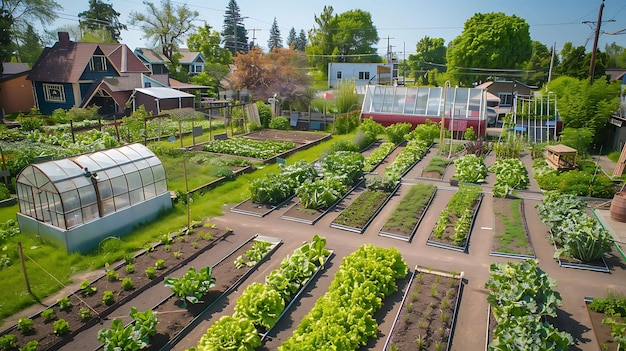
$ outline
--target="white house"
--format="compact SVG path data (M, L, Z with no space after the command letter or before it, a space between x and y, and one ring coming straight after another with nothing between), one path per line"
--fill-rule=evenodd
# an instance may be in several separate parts
M393 69L393 64L373 63L338 63L330 62L328 68L328 87L331 89L336 88L341 81L354 81L356 87L370 85L391 85L394 78L392 75Z

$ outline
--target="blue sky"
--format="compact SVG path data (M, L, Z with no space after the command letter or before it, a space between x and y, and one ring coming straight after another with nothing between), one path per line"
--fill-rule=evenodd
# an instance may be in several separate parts
M425 36L444 39L446 44L462 33L464 22L477 13L501 12L523 18L530 26L531 39L539 41L549 47L555 44L559 51L565 42L571 42L576 46L585 45L588 53L592 48L594 32L602 0L528 0L524 1L492 0L448 0L444 1L398 0L394 2L365 0L358 2L351 0L336 0L325 2L310 0L277 1L259 0L237 0L250 41L254 35L257 45L266 50L271 25L276 17L284 43L292 26L298 34L302 28L306 32L315 26L314 16L321 14L325 5L332 6L336 14L358 8L371 14L373 23L377 28L380 40L377 46L379 54L384 55L388 47L400 57L414 53L416 43ZM603 51L605 45L614 42L626 48L626 0L605 0L598 47ZM209 1L203 0L172 1L177 6L184 4L200 13L198 25L203 25L204 21L221 32L228 0ZM56 0L65 8L58 13L60 17L51 28L77 24L77 14L88 9L88 0ZM128 14L132 11L144 11L145 7L141 0L104 0L121 13L120 20L124 23L128 23ZM129 31L122 31L122 40L131 48L150 46L138 28L129 26ZM624 29L621 35L608 34ZM161 0L152 0L159 7Z

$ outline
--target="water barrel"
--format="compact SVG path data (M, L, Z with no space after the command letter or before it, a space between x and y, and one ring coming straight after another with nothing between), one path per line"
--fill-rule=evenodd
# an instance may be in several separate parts
M621 222L626 222L626 192L620 192L615 194L610 206L610 215L611 219Z

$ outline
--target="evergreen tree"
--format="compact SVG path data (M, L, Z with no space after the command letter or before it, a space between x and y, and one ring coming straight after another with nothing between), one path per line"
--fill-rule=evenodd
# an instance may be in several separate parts
M13 51L12 49L11 34L10 28L11 28L13 21L11 14L6 10L0 8L0 74L4 71L3 62L9 61Z
M282 42L280 31L277 22L276 18L274 18L274 20L270 30L270 36L268 40L268 51L272 51L276 48L281 48L283 47Z
M127 26L119 22L120 13L113 9L112 5L105 3L100 0L89 0L89 10L82 12L78 14L80 24L82 28L93 30L105 29L110 33L111 37L114 41L119 43L120 40L121 30L126 30Z
M306 46L308 42L307 37L305 32L302 28L299 34L300 35L296 38L295 45L295 51L301 52L305 52Z
M296 39L297 40L295 28L293 27L292 27L289 32L286 43L289 48L293 47L291 46L293 45L295 50Z
M223 29L221 34L223 38L224 46L227 49L235 56L237 52L247 53L249 49L248 42L247 31L243 23L243 18L240 14L240 8L235 0L229 0L226 11L225 10Z

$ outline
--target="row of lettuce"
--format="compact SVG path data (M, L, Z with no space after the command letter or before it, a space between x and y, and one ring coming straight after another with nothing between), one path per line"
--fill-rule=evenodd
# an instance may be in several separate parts
M406 276L409 268L397 249L376 247L370 244L364 244L351 254L343 258L340 266L326 294L319 298L308 314L303 318L291 337L284 342L278 349L283 351L292 350L326 350L330 349L355 350L366 344L369 338L378 336L378 324L373 314L382 307L383 299L398 290L397 280ZM193 350L206 351L227 350L252 351L262 345L259 330L271 329L281 311L272 301L280 297L281 293L267 300L269 292L260 293L260 284L253 284L254 295L244 299L245 291L237 301L233 316L223 316L208 329ZM255 307L259 309L254 315L240 312L243 308L240 304L246 303L246 308ZM266 286L270 285L269 280L273 273L266 279Z

